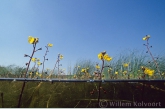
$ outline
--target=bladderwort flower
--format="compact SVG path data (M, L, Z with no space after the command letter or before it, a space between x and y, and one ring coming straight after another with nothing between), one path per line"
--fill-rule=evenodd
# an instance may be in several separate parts
M151 68L148 72L149 77L150 76L154 76L153 75L155 71L156 70L151 70Z
M39 74L37 71L36 73L37 77Z
M106 55L106 51L102 52L98 54L98 58L101 60L111 61L112 60L112 56L111 58L107 53Z
M143 40L148 40L150 37L150 35L145 35L147 36L143 37Z
M129 63L125 63L124 62L123 67L128 67L129 65Z
M155 71L156 70L153 70L143 66L141 66L141 68L144 74L146 75L153 76ZM145 76L144 75L144 77L145 77Z
M96 64L95 68L96 66L96 69L100 69L100 66Z
M63 54L62 56L61 53L59 58L62 60L63 58Z
M112 60L112 56L111 58L107 53L106 55L105 53L104 58L106 61L111 61Z
M103 58L103 53L99 53L98 56L98 57L101 61Z
M48 47L52 47L54 45L50 43L47 44Z
M146 67L145 68L144 73L150 76L154 76L153 75L155 71L150 69Z
M85 70L87 69L83 68L82 67L81 72L85 73L87 71Z
M28 41L31 45L32 44L38 43L39 39L37 38L35 38L31 36L28 37Z
M39 66L43 64L41 62L37 62L38 67Z
M32 62L36 62L36 59L38 58L32 58Z
M118 73L119 72L115 72L116 76Z

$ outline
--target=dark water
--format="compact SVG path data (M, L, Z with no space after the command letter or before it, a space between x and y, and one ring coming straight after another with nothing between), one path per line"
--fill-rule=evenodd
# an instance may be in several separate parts
M73 82L69 83L63 82L26 82L25 87L21 101L21 107L28 108L74 108L74 107L78 108L82 108L89 107L87 108L106 107L128 107L126 108L133 107L137 108L144 107L151 107L156 108L165 107L165 82L139 82L135 83L121 82L111 82L101 83L100 92L100 99L98 103L99 83L100 82L94 82L90 83L86 82ZM23 82L21 81L15 81L17 82L11 81L0 81L0 91L1 95L0 100L0 107L10 108L11 107L17 107L18 103L19 96L21 92Z

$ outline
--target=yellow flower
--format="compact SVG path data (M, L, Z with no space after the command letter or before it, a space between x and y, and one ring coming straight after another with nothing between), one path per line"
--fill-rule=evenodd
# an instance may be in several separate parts
M146 74L148 74L149 70L150 69L145 69L144 72Z
M129 64L128 63L124 63L123 66L124 67L128 67Z
M115 72L116 76L118 73L119 72Z
M149 70L148 74L149 76L153 76L154 72L154 70Z
M28 37L28 41L30 44L34 44L35 40L35 38L31 36Z
M60 55L60 59L63 59L63 55Z
M150 76L153 76L154 72L154 70L149 69L145 69L144 73Z
M40 73L36 72L36 76L37 75Z
M37 65L42 65L42 63L40 62L38 62Z
M48 43L48 47L52 47L53 45L54 44Z
M86 69L82 68L84 69L81 69L81 72L86 72Z
M111 61L112 59L112 58L108 56L108 57L105 58L106 61Z
M105 54L103 58L107 61L111 61L113 59L107 54Z
M96 69L100 69L100 66L98 65L96 65Z
M101 61L103 59L107 61L111 61L112 60L112 56L111 58L108 54L105 54L105 52L102 52L98 54L98 57Z
M150 69L146 67L143 67L144 71L144 73L150 76L154 76L153 75L155 71Z
M36 58L32 58L32 61L35 62L36 62Z
M32 75L32 72L28 73L31 75Z
M146 40L150 38L150 35L146 35L143 39L144 40Z
M100 53L99 52L98 57L101 61L103 59L103 55L104 54Z
M31 44L38 43L38 40L40 39L36 38L35 38L31 36L28 37L28 42Z

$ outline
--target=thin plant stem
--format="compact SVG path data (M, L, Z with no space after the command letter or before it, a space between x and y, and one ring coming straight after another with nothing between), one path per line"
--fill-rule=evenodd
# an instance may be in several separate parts
M42 79L43 77L44 64L46 59L45 58L47 54L48 50L48 48L49 47L45 46L47 48L46 52L44 56L43 64L42 73Z
M32 58L35 52L36 44L37 43L33 44L33 51L29 61L27 65L26 74L25 72L24 78L26 78L26 75L28 71L30 64ZM20 94L18 103L17 107L20 108L21 101L23 92L24 90L25 84L26 82L24 80L22 87L21 93Z
M59 60L59 56L58 58L53 69L52 73L54 73L55 67L56 69L56 64L57 64Z
M148 45L149 45L148 39L149 40L148 38L147 41L147 45L146 46L149 53L152 59L156 66L157 70L159 73L161 80L162 78L160 71L158 67L158 63L157 62L154 58L150 50Z

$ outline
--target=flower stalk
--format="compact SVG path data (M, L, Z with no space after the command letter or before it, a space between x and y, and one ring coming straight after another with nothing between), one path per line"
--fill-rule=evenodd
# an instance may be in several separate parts
M107 53L106 55L106 51L104 51L100 53L99 52L98 57L101 61L102 59L102 65L101 70L99 74L99 80L102 80L102 75L103 69L107 66L104 66L104 60L109 61L113 60L112 59L112 57L110 57ZM98 89L99 87L98 92L98 106L99 108L100 98L100 92L101 86L101 82L99 82L99 85ZM108 65L107 67L109 67Z
M24 77L25 79L30 65L30 63L35 52L36 46L36 45L38 42L38 38L36 38L29 36L28 41L30 44L33 44L33 51L30 57L28 64L26 64L27 66L26 73L25 71ZM26 83L24 80L21 91L19 98L18 104L17 107L20 108L22 96L25 86L25 82ZM24 56L27 57L28 57L28 55Z
M147 52L145 53L149 53L154 63L159 74L161 79L162 79L161 73L159 69L158 63L157 62L153 56L150 50L150 47L152 47L151 45L149 48L149 41L150 35L147 35L142 39L147 41L147 43L143 45L147 47Z

